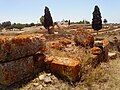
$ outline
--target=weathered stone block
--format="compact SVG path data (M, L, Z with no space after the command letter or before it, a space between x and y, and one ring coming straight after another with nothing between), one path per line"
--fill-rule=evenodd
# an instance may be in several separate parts
M39 72L44 66L43 62L44 63L45 56L42 54L35 54L35 55L23 58L13 61L2 63L0 63L0 84L2 84L8 86L27 77L34 74L35 73Z
M36 52L41 50L41 52L43 52L45 47L44 43L45 41L45 39L42 34L28 34L30 35L26 35L10 36L1 36L0 39L0 62L9 61L21 58L27 56L35 54Z
M92 33L82 30L78 30L79 32L78 31L74 39L74 40L77 45L79 45L79 44L84 46L91 45L89 46L93 47L94 41L94 35L93 37Z
M98 47L93 47L91 50L93 55L100 55L102 52L102 50Z
M37 73L40 71L45 69L45 61L44 63L45 58L46 58L44 54L39 53L35 53L37 54L33 55L34 65L34 72Z
M0 63L0 84L7 85L9 85L24 78L28 76L33 72L34 68L33 56L31 56L29 57L23 58L18 60L5 63Z
M80 71L80 66L81 68L80 63L79 61L68 58L53 57L50 57L45 60L45 61L50 70L55 73L60 75L61 76L67 77L65 79L72 81L74 81L80 77L77 77Z

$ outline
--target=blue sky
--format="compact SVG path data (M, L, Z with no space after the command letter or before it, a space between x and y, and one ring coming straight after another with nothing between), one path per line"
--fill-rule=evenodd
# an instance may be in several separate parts
M37 23L37 20L39 23L39 19L43 14L44 16L44 7L47 6L49 7L50 11L54 21L60 21L64 19L70 19L72 21L79 21L84 19L90 21L91 23L92 17L92 13L94 9L94 6L97 5L99 6L102 16L102 19L106 18L111 24L111 22L116 23L120 23L120 0L0 0L0 23L4 21L11 21L12 23L16 22L17 23L30 23L32 22Z

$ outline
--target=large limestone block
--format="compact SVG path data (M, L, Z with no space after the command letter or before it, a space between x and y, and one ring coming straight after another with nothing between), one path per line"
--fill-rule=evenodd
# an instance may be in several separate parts
M40 71L41 71L44 66L43 62L44 63L45 56L42 54L35 54L35 55L23 58L13 61L2 63L0 63L0 84L6 85L8 86L27 77L34 74L35 73L39 72Z
M30 35L26 35L10 36L0 36L0 62L10 61L13 60L18 59L22 57L28 56L36 53L36 52L41 50L42 53L45 47L45 45L43 44L45 41L45 39L42 34L28 34Z
M93 34L84 30L78 30L80 31L76 33L74 40L76 44L76 45L80 45L78 44L85 46L90 45L92 48L94 43L94 38Z
M24 78L28 76L33 72L34 68L33 56L30 57L24 58L23 58L19 60L9 62L5 63L0 63L0 84L7 85L7 86L11 84Z
M50 57L45 60L45 61L49 69L53 72L61 76L67 77L65 79L72 81L74 81L79 78L78 76L80 75L78 75L80 71L80 62L76 60L68 58L53 57Z

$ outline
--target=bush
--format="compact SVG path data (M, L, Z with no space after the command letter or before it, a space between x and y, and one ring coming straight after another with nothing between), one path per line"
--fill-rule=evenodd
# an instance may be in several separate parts
M35 26L35 25L36 24L32 23L31 22L30 27Z
M20 30L24 28L25 26L25 24L21 24L19 23L15 25L14 28L20 29Z

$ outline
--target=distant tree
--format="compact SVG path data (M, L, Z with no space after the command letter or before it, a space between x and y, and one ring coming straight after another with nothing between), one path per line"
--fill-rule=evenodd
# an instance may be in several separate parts
M30 27L31 27L36 25L34 23L30 23Z
M41 16L40 21L43 26L44 24L44 16Z
M5 21L7 22L2 22L2 25L0 25L4 28L11 26L11 22L9 21Z
M19 23L15 25L14 28L16 28L20 30L24 28L25 26L25 24L21 24Z
M101 17L102 19L100 11L98 6L96 5L94 9L92 23L92 28L95 30L97 30L97 34L98 36L98 32L101 28L102 30L102 22Z
M89 21L85 21L86 24L90 24L90 22Z
M70 22L67 20L65 20L65 22Z
M41 26L43 24L37 23L36 26Z
M44 20L44 26L47 30L48 28L48 33L50 34L54 33L50 30L50 26L53 26L53 21L48 7L45 7L44 13L45 11Z
M84 24L84 22L83 21L79 21L78 24Z
M70 21L69 19L68 24L70 27Z
M105 19L103 21L105 25L107 23L107 19Z
M26 22L25 27L29 27L29 23L28 25Z
M90 22L86 20L85 20L78 22L78 24L90 24Z

